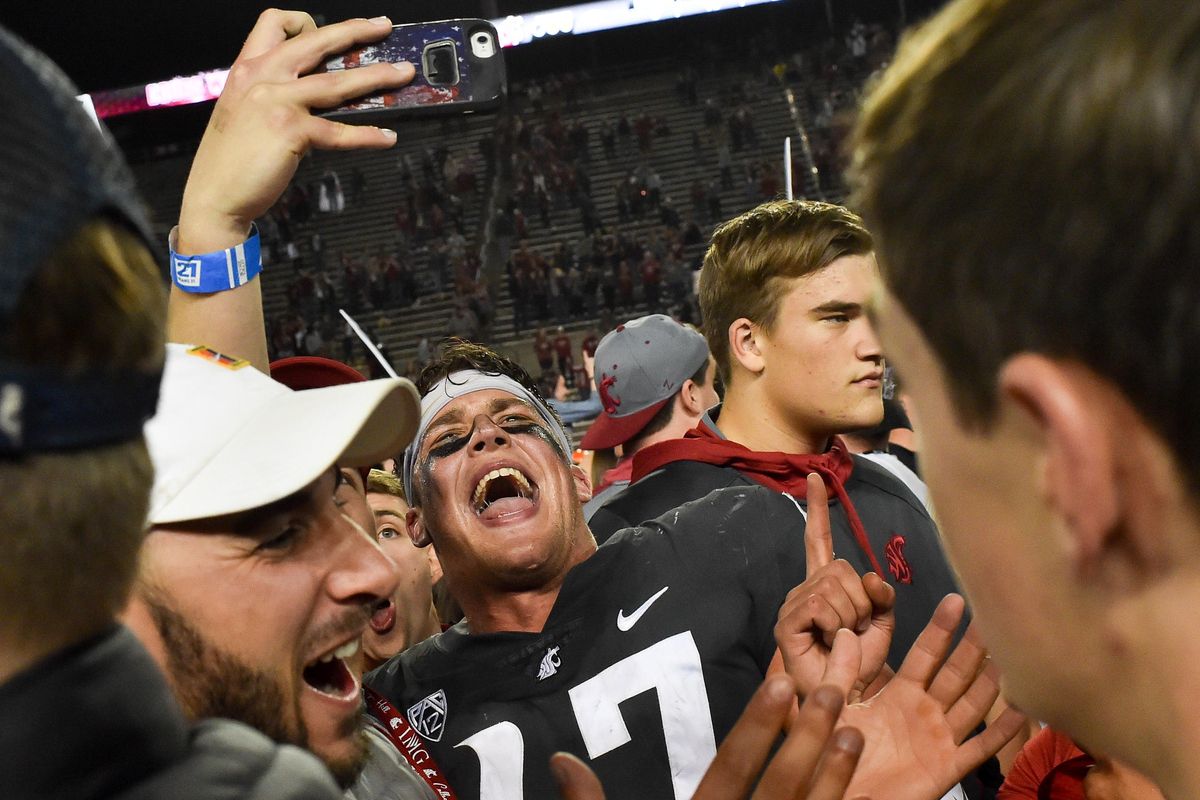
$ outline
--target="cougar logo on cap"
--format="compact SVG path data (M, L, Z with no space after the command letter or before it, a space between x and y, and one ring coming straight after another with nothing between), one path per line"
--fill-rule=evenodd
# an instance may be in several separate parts
M601 398L603 406L606 412L610 414L615 414L621 402L619 398L613 398L610 392L610 388L616 383L616 376L603 374L597 388Z

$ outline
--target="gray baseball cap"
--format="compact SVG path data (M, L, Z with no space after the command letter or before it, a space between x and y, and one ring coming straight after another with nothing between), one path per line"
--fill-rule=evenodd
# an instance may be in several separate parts
M595 366L596 383L604 410L588 429L580 446L592 450L614 447L635 438L654 416L707 361L710 352L702 334L662 314L652 314L631 321L606 334L596 349Z

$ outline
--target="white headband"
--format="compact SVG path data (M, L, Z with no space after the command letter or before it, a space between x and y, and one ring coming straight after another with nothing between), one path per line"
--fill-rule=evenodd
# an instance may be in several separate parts
M511 377L501 374L487 373L476 370L461 370L452 373L432 387L421 399L421 417L416 434L404 453L402 478L406 497L411 505L414 501L412 487L417 454L428 427L445 406L455 399L471 393L491 389L499 390L520 398L530 405L549 426L565 457L569 460L572 449L569 438L561 424L540 398Z

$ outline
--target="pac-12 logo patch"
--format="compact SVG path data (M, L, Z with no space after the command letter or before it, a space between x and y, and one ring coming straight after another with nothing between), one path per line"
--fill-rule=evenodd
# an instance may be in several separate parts
M447 711L447 699L444 691L440 689L415 704L408 709L408 718L414 729L428 740L436 742L440 740L443 734Z
M172 258L176 282L181 286L196 288L200 286L201 280L201 271L202 263L200 259L186 259L178 257Z

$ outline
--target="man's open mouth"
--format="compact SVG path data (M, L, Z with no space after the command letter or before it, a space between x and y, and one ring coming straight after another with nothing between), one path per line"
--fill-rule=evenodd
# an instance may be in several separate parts
M372 615L370 619L370 627L376 634L383 635L391 632L395 624L396 618L396 606L389 597L377 602L372 608Z
M360 638L355 639L333 650L308 664L304 669L302 675L305 682L319 693L338 699L343 699L358 692L359 688L357 680L346 665L345 660L352 657L358 652L360 645Z
M482 477L476 485L472 498L472 508L478 516L488 512L488 516L496 516L522 510L532 503L536 495L536 486L518 469L511 467L503 467L491 471Z

